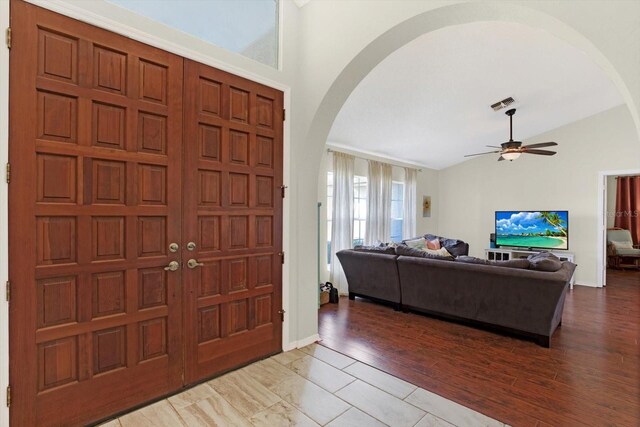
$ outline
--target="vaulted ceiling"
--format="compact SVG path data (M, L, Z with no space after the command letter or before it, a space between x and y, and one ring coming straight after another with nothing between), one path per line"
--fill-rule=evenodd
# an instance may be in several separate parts
M546 32L515 23L483 22L449 27L421 36L390 55L375 68L351 94L334 122L329 138L331 144L440 169L465 161L464 154L487 151L485 145L496 145L509 139L508 119L503 110L495 113L489 105L510 96L515 99L514 138L526 142L528 138L620 105L623 100L616 88L599 67L582 52Z

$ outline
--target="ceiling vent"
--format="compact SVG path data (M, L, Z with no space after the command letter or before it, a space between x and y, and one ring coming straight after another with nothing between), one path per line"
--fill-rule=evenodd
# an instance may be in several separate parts
M498 102L491 105L491 107L494 111L498 111L509 106L515 102L513 98L512 97L508 97L508 98L502 100Z

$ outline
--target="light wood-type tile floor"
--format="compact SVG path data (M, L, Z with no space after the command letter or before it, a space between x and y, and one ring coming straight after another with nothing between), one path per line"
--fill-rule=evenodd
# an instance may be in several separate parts
M505 426L498 421L320 345L313 344L298 350L292 350L252 364L125 415L102 425L108 427L257 426L273 427L286 426L372 427L381 426L404 427Z

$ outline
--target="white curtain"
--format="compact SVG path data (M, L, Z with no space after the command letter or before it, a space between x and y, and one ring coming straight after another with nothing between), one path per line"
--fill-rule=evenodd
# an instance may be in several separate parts
M344 272L336 255L339 250L352 248L353 236L353 193L354 171L354 157L345 153L333 152L333 207L332 214L331 247L330 279L334 286L338 289L340 294L348 294L348 286Z
M374 245L381 242L386 243L390 241L391 227L391 201L392 179L392 167L390 164L369 160L368 177L368 195L365 236L365 244L370 245Z
M412 168L405 168L405 174L404 195L403 199L404 203L403 214L403 238L406 239L416 236L416 228L417 206L416 200L417 196L416 192L417 170Z

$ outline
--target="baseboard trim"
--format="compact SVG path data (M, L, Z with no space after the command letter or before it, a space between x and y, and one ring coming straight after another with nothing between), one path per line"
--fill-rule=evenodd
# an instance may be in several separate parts
M315 334L308 337L304 338L300 340L290 342L283 345L283 351L289 351L298 348L304 347L313 343L320 341L320 338L318 334Z
M581 282L583 283L576 283L578 282L574 283L574 287L576 286L593 287L597 288L602 286L597 285L599 284Z

